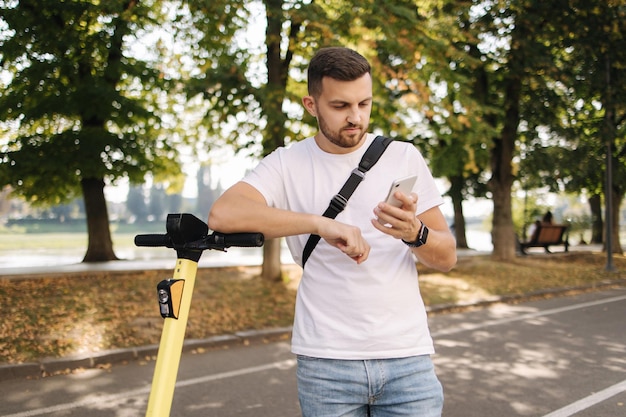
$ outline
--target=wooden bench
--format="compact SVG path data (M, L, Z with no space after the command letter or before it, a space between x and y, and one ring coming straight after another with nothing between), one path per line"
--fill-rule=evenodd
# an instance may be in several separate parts
M519 245L521 253L526 254L526 249L532 247L543 247L547 253L551 253L549 249L550 246L558 246L563 245L565 249L565 252L568 252L569 245L568 240L568 225L548 224L536 224L536 229L534 230L530 240L526 242L520 242Z

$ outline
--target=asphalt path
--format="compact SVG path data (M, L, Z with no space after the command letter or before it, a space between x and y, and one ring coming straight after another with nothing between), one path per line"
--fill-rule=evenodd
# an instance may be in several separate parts
M472 312L434 317L431 321L431 329L436 343L437 355L435 359L446 397L444 413L446 417L476 416L487 417L523 416L560 417L609 417L626 416L626 288L510 305L500 304Z
M430 323L437 350L434 359L446 398L443 417L497 417L524 416L551 417L624 417L626 413L626 288L621 288L509 305L503 304L451 314L431 315ZM259 343L183 355L172 408L171 416L235 416L276 417L299 416L295 377L295 362L287 342ZM127 364L40 379L11 379L0 384L0 417L62 416L125 417L144 415L155 361L133 361Z

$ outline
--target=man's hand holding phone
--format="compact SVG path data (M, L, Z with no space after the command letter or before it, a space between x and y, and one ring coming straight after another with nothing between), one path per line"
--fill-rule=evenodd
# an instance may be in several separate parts
M383 232L397 238L403 238L413 233L415 228L419 226L419 222L415 216L417 197L412 191L414 185L418 176L412 176L399 179L393 182L384 203L381 202L374 210L376 218L371 220L374 227Z
M395 197L395 193L399 191L408 196L412 191L414 185L417 179L417 175L414 175L398 179L394 181L391 185L386 198L385 202L395 207L402 207L402 201L401 201Z

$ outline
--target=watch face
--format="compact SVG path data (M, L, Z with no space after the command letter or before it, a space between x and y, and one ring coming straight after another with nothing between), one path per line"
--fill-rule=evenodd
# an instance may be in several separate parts
M427 240L429 229L424 225L423 224L423 229L421 234L420 235L419 242L420 240L421 244L425 244Z

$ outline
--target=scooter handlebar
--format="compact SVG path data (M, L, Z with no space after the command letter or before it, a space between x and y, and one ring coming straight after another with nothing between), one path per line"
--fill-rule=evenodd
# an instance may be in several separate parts
M135 236L134 240L135 246L152 247L172 247L171 238L166 234L141 234Z
M260 233L232 233L228 234L215 232L197 241L187 243L180 246L200 250L215 249L222 250L229 247L261 247L264 243L264 235ZM174 244L168 234L141 234L135 236L134 242L136 246L153 247L163 247L174 248Z
M263 245L264 241L264 235L260 233L235 233L227 234L216 232L206 237L216 244L227 248L232 246L243 247L259 247Z

